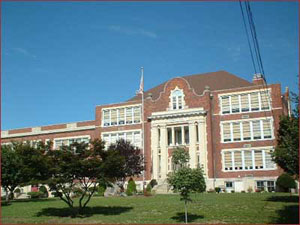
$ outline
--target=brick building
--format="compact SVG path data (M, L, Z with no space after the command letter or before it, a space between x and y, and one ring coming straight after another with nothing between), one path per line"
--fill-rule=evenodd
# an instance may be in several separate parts
M282 171L271 160L270 154L275 148L280 115L285 115L290 113L288 88L282 95L280 84L266 85L260 74L254 75L253 82L247 81L225 71L218 71L209 73L177 77L159 85L149 90L144 93L144 136L142 132L142 98L140 93L127 101L121 103L97 106L95 112L95 120L54 125L10 130L1 132L2 144L8 144L12 141L30 141L33 145L38 141L44 141L53 140L53 149L58 149L62 145L67 145L75 141L88 141L95 138L102 138L108 145L122 138L131 142L142 149L142 138L144 138L146 168L145 181L156 179L159 183L157 191L166 192L166 175L173 170L172 159L172 150L177 147L182 147L189 151L190 158L189 166L193 168L202 167L205 173L207 188L221 187L229 191L234 190L239 192L250 188L254 189L274 190L276 179ZM141 186L141 178L137 183Z

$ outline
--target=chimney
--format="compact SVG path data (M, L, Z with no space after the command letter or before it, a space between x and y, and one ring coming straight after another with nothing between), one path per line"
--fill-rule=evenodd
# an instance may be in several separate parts
M255 75L254 73L253 80L253 84L258 85L266 85L266 83L264 79L264 76L260 73L256 73Z

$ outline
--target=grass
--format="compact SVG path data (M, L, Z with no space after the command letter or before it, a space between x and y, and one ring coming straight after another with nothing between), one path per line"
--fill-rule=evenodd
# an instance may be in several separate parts
M65 203L58 199L26 200L13 201L11 205L2 205L2 223L49 223L53 224L74 223L126 223L130 224L135 223L166 223L170 224L180 223L184 223L184 206L178 195L157 195L149 197L140 196L132 197L112 197L108 198L100 197L93 197L88 206L88 208L79 215L75 216ZM188 204L188 218L190 223L227 223L232 224L253 223L271 223L298 224L299 219L298 212L298 196L286 194L272 193L241 193L219 194L210 194L206 193L193 195L193 202Z

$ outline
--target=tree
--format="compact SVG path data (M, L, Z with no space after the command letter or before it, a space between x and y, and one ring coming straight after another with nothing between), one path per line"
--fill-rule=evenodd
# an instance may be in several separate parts
M48 166L50 176L47 183L52 191L71 208L74 208L74 202L72 195L76 192L79 196L79 212L84 208L85 208L93 195L98 189L98 184L114 182L123 170L125 161L123 156L122 156L116 151L104 151L104 142L97 139L93 141L89 144L85 143L75 143L69 146L63 146L60 150L47 152Z
M21 169L22 165L22 161L21 160L13 149L12 146L4 145L6 146L1 146L1 184L4 189L5 189L6 195L6 202L10 202L9 201L14 192L15 188L21 184L23 182L22 177Z
M119 139L115 144L111 144L108 149L108 152L116 152L123 157L125 161L124 166L119 172L118 176L118 180L122 189L123 189L126 178L135 176L139 176L143 171L144 170L143 161L143 156L141 153L141 149L138 148L133 145L129 142L122 139Z
M184 201L185 211L185 220L186 224L188 222L187 213L187 204L190 200L191 202L190 193L193 192L204 192L206 188L205 180L204 179L202 169L200 168L193 169L185 167L182 167L174 173L169 175L168 179L168 183L172 186L174 190L178 191L180 194L181 198L180 200Z
M39 180L44 180L46 176L47 172L43 155L44 155L45 151L44 149L48 149L50 147L48 145L40 144L36 147L32 146L28 143L15 142L10 145L1 146L1 171L2 175L1 184L6 192L6 201L9 202L9 198L13 198L13 192L17 186L23 186L35 183Z
M299 108L300 107L295 107L291 116L281 116L279 128L278 133L278 143L274 152L272 155L273 160L286 172L292 176L299 178L299 154L298 150L299 146ZM298 106L298 96L293 94L293 102Z
M185 166L188 162L190 158L189 155L189 153L182 148L177 148L173 150L172 155L172 159L173 165L174 163L177 170L177 168L181 168Z

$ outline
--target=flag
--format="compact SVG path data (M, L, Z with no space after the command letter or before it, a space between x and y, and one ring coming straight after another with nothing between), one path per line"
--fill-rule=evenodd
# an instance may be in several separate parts
M139 91L138 89L137 94L142 94L144 90L144 86L143 73L143 67L142 69L142 73L141 77Z

